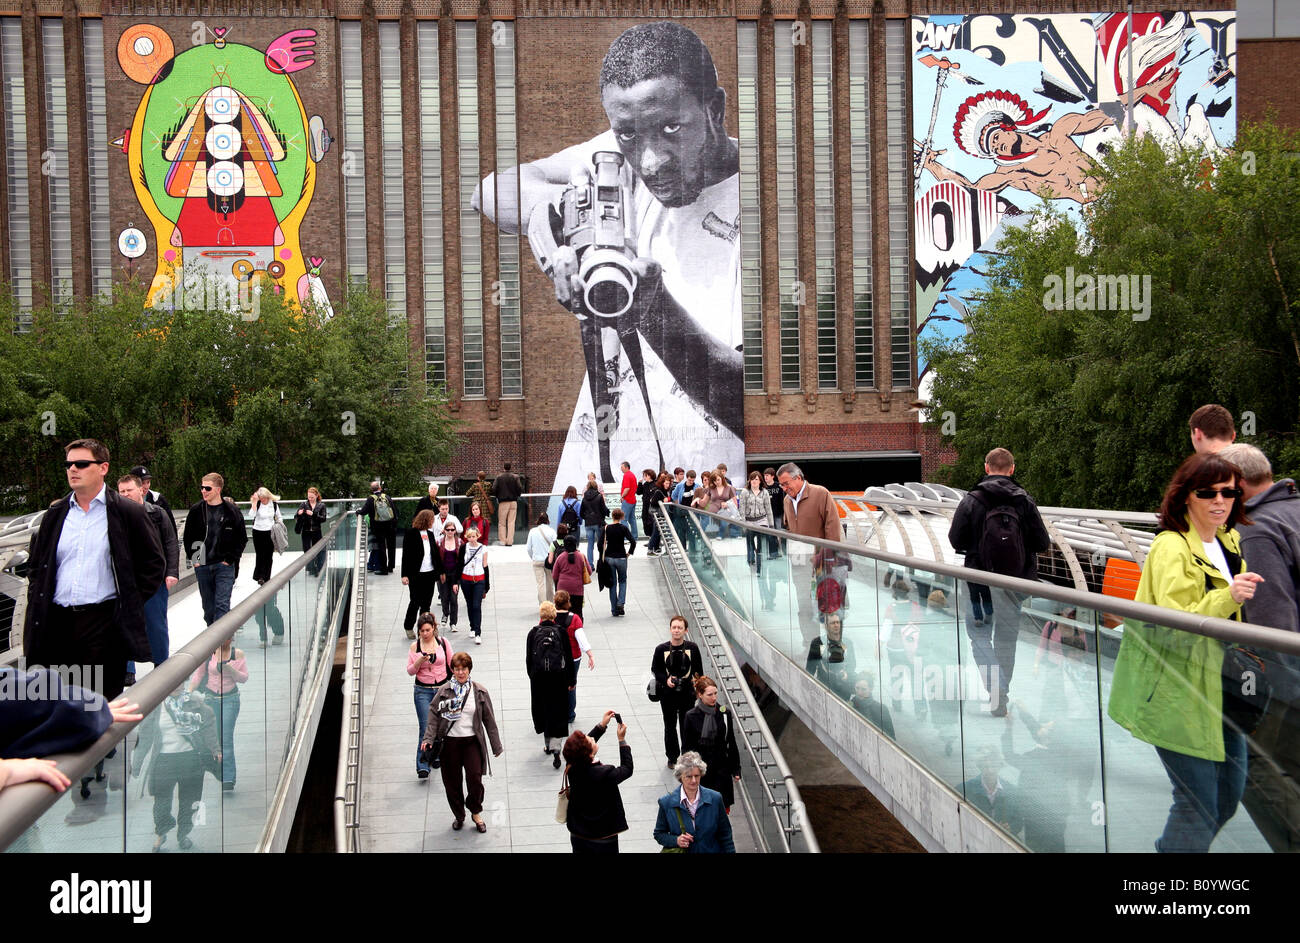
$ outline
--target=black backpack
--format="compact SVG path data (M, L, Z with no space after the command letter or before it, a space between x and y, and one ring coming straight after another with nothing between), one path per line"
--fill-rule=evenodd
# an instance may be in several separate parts
M545 675L564 671L566 667L563 646L568 644L566 633L558 625L538 625L533 640L530 655L535 672Z
M1009 576L1021 576L1024 572L1027 557L1024 541L1020 511L1011 504L990 505L981 493L973 492L976 499L987 508L977 548L980 568L986 571Z
M576 533L575 529L580 527L581 523L580 517L573 499L565 499L559 522L565 524L569 529L569 533Z

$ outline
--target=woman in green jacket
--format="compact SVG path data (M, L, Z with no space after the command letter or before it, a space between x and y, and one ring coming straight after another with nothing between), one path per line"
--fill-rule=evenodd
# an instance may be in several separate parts
M1132 619L1126 620L1122 644L1116 660L1108 712L1113 720L1156 748L1173 787L1173 804L1156 850L1163 852L1208 852L1214 837L1235 812L1246 782L1246 743L1240 729L1225 721L1222 708L1224 644L1216 639ZM1135 600L1207 616L1237 619L1243 602L1251 598L1261 577L1245 570L1234 525L1250 523L1241 506L1240 469L1216 454L1190 456L1177 470L1166 491L1159 515L1160 532L1154 537L1140 580Z

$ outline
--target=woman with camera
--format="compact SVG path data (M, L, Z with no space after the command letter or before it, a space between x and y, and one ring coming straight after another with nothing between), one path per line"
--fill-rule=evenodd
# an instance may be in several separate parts
M425 736L429 708L439 687L450 679L452 652L449 643L438 635L436 615L426 611L419 618L418 637L410 647L406 669L408 674L414 677L414 701L420 730L417 742L417 777L423 780L428 777L430 768L423 756L422 744ZM431 513L423 510L420 514Z
M682 751L697 751L708 768L700 784L720 793L727 813L734 803L733 781L740 780L740 758L731 714L724 705L718 705L718 690L716 682L708 676L701 676L695 679L694 688L699 699L695 707L688 711L683 723Z
M568 766L565 771L569 796L566 822L574 853L618 854L618 834L628 829L618 784L630 778L633 772L633 762L630 747L625 741L627 726L614 711L606 711L601 722L588 733L572 732L561 751ZM619 766L613 766L596 762L597 742L606 731L611 718L619 720L616 730L620 756Z
M233 733L240 711L239 685L248 681L249 675L245 653L234 645L233 637L226 640L209 658L206 664L193 671L189 684L189 691L200 690L215 712L219 712L221 749L221 778L223 790L230 791L235 788L237 771L233 740Z
M680 849L680 853L735 853L730 821L718 792L701 784L709 768L697 752L687 751L680 756L673 768L680 787L657 800L659 808L654 833L655 840L666 849Z
M484 773L491 774L488 747L490 741L493 756L500 756L503 751L491 699L486 689L469 678L474 663L468 653L460 652L451 657L452 680L439 688L430 706L422 745L430 766L440 767L447 800L454 816L452 830L462 830L467 807L478 832L487 832L487 826L481 815L485 792L482 780Z

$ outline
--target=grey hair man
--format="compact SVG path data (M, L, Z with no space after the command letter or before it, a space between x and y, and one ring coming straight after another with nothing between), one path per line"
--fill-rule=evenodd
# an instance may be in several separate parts
M1244 510L1254 524L1239 528L1242 556L1249 561L1250 569L1263 577L1243 613L1248 622L1294 632L1300 631L1300 496L1293 479L1274 480L1270 462L1258 447L1235 443L1222 449L1218 455L1241 468ZM1248 741L1248 773L1242 803L1274 851L1300 851L1300 657L1261 649L1255 650L1267 663L1267 676L1272 688L1272 699L1255 733Z

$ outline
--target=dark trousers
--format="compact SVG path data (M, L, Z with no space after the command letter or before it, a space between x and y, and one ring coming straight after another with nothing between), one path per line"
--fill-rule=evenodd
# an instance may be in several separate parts
M404 620L404 628L407 632L411 632L420 614L430 610L435 585L438 579L434 572L430 571L426 573L421 572L410 578L408 588L410 597Z
M205 624L210 625L229 612L232 591L236 576L236 568L227 564L219 562L195 567L195 575L203 607Z
M310 576L318 575L324 564L327 551L324 551L305 567ZM306 554L320 539L320 533L308 533L306 532L302 534L302 545L303 553Z
M580 617L582 617L584 594L570 594L570 606L569 611Z
M465 597L466 608L472 634L479 637L482 633L481 625L482 617L482 604L486 588L486 582L482 580L462 580L461 589Z
M466 809L472 814L480 814L483 808L484 788L482 780L484 768L484 760L481 747L477 736L445 738L441 754L441 774L448 803L457 821L464 820ZM463 795L462 774L464 782L468 787L468 793Z
M283 638L285 629L283 617L278 608L276 598L272 598L255 612L255 620L259 630L259 640L265 642L267 637L266 630L269 622L273 635L277 638Z
M1242 804L1274 852L1300 852L1300 709L1281 698L1275 698L1270 704L1255 733L1248 741L1248 769Z
M273 546L270 531L253 530L252 534L255 553L255 565L253 575L254 581L260 584L270 579L272 566Z
M197 751L189 750L181 753L157 753L153 762L151 781L151 792L154 797L153 814L156 835L164 835L175 826L178 838L183 838L191 832L194 807L202 799L203 772ZM175 818L171 813L173 793L178 793L178 808Z
M43 667L66 673L66 677L83 687L91 688L109 700L115 699L124 687L128 651L115 617L116 600L110 600L95 606L77 610L50 604L45 628L36 634L31 651L25 653L31 667Z
M373 531L378 553L376 561L381 574L390 573L396 566L396 521L381 522L376 520L373 525Z
M456 626L458 618L459 583L449 580L439 580L437 585L442 613L448 619L451 626Z
M761 572L763 555L762 549L765 536L759 532L747 530L745 534L746 540L746 551L747 563L756 565L758 571Z
M660 703L664 724L664 739L665 753L668 760L676 761L681 753L679 736L684 738L684 718L693 705L693 699L674 695L661 693ZM690 685L689 680L678 679L676 683L680 685Z
M967 585L972 608L973 618L982 620L986 617L991 617L993 613L993 606L990 588L986 585L967 581Z
M577 853L612 854L619 854L618 836L616 835L601 839L585 839L570 833L572 852Z

